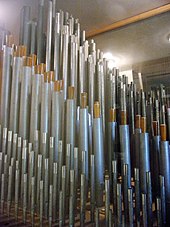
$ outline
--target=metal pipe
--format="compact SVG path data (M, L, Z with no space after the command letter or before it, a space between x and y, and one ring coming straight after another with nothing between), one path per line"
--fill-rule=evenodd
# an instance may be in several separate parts
M140 199L141 201L140 196L140 188L139 173L139 169L137 168L134 169L135 186L135 218L136 226L140 226Z
M94 110L93 129L93 146L95 158L95 172L96 176L95 181L96 201L96 205L98 206L102 206L103 202L103 193L104 179L103 174L104 176L104 152L103 141L102 124L102 120L100 117L100 107L98 102L97 101L94 105Z
M2 62L3 62L2 69L2 79L1 96L1 106L0 119L2 128L8 128L9 126L9 119L10 101L11 81L12 78L10 77L12 76L11 71L12 51L13 51L11 47L10 47L12 44L12 42L10 46L4 45L3 49L3 53Z
M52 40L52 1L49 1L48 4L48 8L47 23L47 34L46 49L46 70L47 72L51 70L51 50L52 42L51 44Z
M132 188L128 188L128 212L129 222L129 226L133 227L134 223L134 219L133 206L133 189Z
M23 61L22 56L17 56L13 58L13 66L12 75L11 92L10 109L9 129L13 131L14 133L18 133L19 131L19 117L20 99L21 81L21 76ZM19 48L19 50L20 52L23 48L21 45ZM26 51L26 46L25 49Z
M166 201L165 194L166 196L165 191L165 180L164 176L159 175L159 179L160 191L161 207L162 213L161 212L162 218L162 223L165 224L166 222L167 211L166 210Z
M146 180L146 172L150 171L150 156L149 149L150 151L149 146L149 134L147 133L141 133L140 136L140 188L142 193L147 193Z
M58 174L58 164L54 162L53 165L53 216L52 214L53 218L53 221L56 221L57 209L58 208L57 203L59 194L58 187L58 176L57 178Z
M45 218L48 219L48 215L49 203L49 159L47 158L45 158L44 169L45 170L44 173L44 210Z
M110 206L110 181L109 179L105 179L105 226L109 227L109 220Z
M63 193L61 190L59 193L59 227L63 227L64 223L64 216L63 207L64 209L63 204Z
M27 65L23 67L22 73L21 84L20 102L19 122L19 136L20 136L24 139L29 139L29 126L30 110L30 106L31 88L31 80L32 76L31 71L31 66L29 62L27 62ZM28 58L27 61L29 61L32 59Z
M128 165L128 177L127 181L128 180L127 184L128 188L131 187L131 169L130 152L130 145L129 130L129 126L127 125L120 125L119 127L120 139L120 143L121 159L121 172L123 176L123 165L126 164Z
M62 139L62 126L61 128L62 122L62 108L61 101L62 103L62 98L60 90L60 81L55 81L54 84L54 90L52 94L52 121L51 134L54 138L55 136L55 146L54 161L58 161L59 159L59 153L58 155L59 150L58 143L60 142L58 141ZM57 128L56 126L57 124Z
M170 171L170 167L169 154L169 142L167 141L161 141L160 146L160 173L163 177L164 175L165 183L165 188L166 202L167 204L170 203L170 173L169 175Z
M74 87L69 87L68 92L68 98L66 102L66 144L71 144L71 155L70 153L71 159L71 169L75 168L74 167L74 155L73 151L75 144L75 130L76 112L74 96Z
M50 185L49 188L49 211L48 218L49 216L48 221L50 227L52 226L53 212L53 185Z
M37 60L38 64L42 63L44 62L43 49L44 46L43 45L44 40L43 39L43 35L44 19L43 21L44 17L44 0L39 0L38 13L37 28Z
M39 203L40 211L40 215L39 213L40 218L39 225L42 226L43 226L43 215L44 205L43 207L44 203L44 196L43 198L44 192L44 184L42 183L44 183L41 179L40 184L40 189L39 194L40 202L39 200L40 204Z
M37 72L32 78L32 87L31 104L30 121L30 130L29 134L30 136L30 140L33 144L34 141L34 137L35 133L36 130L40 130L40 123L41 99L41 92L42 76L41 74ZM38 68L37 71L39 70Z
M162 211L161 208L162 210L161 203L161 199L160 198L156 198L156 205L157 219L157 226L160 227L162 226Z
M31 178L31 223L33 227L34 225L34 219L35 217L34 218L35 214L35 201L36 203L35 198L35 178L33 175Z
M122 225L122 199L121 188L121 184L118 183L117 186L117 225L120 226Z
M147 201L147 205L148 221L148 226L152 226L153 224L153 220L152 205L152 192L151 177L151 172L146 172L146 178L147 192L146 197Z
M81 182L80 197L80 226L84 226L85 222L85 218L86 202L86 193L85 189L86 187L86 182L85 175L83 174L81 174Z
M148 220L147 222L148 218L147 207L147 203L146 194L143 194L142 192L142 225L143 227L147 227L148 225Z
M24 224L26 224L27 214L27 204L28 200L27 202L28 193L27 195L28 182L27 173L24 173L23 182L23 220Z

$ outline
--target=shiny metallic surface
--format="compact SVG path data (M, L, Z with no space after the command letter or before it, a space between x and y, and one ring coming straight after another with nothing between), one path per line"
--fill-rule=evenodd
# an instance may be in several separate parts
M150 160L149 141L149 137L148 133L141 133L140 136L140 185L141 193L145 193L147 192L146 185L146 172L150 171Z
M131 168L130 151L130 147L129 130L129 126L127 125L121 125L119 126L120 136L120 142L121 158L121 172L123 176L123 165L126 164L128 165L128 187L132 186L131 185Z

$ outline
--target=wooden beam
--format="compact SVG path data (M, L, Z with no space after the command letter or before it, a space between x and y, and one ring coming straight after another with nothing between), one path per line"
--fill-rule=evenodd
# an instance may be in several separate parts
M161 6L157 8L150 10L134 16L118 21L109 25L107 25L103 27L87 32L86 38L90 38L100 34L110 31L120 28L133 23L146 19L160 14L170 11L170 4L166 4L166 5Z

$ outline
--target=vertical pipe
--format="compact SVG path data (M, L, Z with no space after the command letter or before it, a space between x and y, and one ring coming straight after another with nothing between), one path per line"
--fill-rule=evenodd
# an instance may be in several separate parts
M93 146L95 158L95 177L96 175L95 182L96 200L96 202L97 206L101 206L103 203L103 193L104 179L103 174L104 176L104 154L103 141L102 124L102 120L100 117L100 107L98 102L97 101L94 105L94 110L93 129Z
M47 23L47 34L46 49L46 70L47 72L51 70L51 48L52 42L51 44L52 40L52 1L49 1L48 4L48 8Z

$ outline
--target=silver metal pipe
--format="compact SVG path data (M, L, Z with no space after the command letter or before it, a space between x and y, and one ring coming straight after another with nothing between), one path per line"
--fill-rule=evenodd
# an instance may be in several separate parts
M74 213L74 200L72 195L71 194L69 201L69 226L72 227L74 226L74 218L75 220Z
M163 177L164 175L165 183L165 188L166 202L167 204L170 203L170 173L169 175L170 171L170 166L169 149L169 142L167 141L161 141L160 146L160 160L159 158L160 164L160 173Z
M75 182L75 171L74 170L70 170L70 191L69 196L73 198L71 198L71 204L72 202L71 207L70 206L69 208L69 212L70 212L70 208L72 209L72 208L71 208L73 205L73 209L74 211L76 207L75 199L76 201L76 195L77 191L76 193Z
M43 217L44 205L43 207L44 203L44 195L43 197L44 193L44 183L41 179L40 184L40 191L39 192L40 196L39 194L40 201L38 202L40 202L39 206L40 208L40 212L39 217L40 215L40 220L39 225L42 227L43 225Z
M89 170L88 172L89 166L89 160L88 162L89 156L89 152L88 145L89 147L88 140L88 109L86 108L80 108L80 123L79 128L80 126L79 131L79 149L80 153L79 153L80 155L83 150L85 153L85 172L82 172L85 174L86 178L86 182L88 183L89 175Z
M59 69L60 65L60 43L61 29L60 14L58 11L55 16L55 31L54 46L54 66L55 80L59 80L60 79L59 77L60 67Z
M96 208L95 213L95 226L98 227L99 227L100 220L99 209L100 208Z
M26 174L28 169L28 148L24 147L26 148L22 148L22 159L21 174L21 199L23 199L24 193L24 174Z
M21 80L21 76L23 60L21 57L14 57L13 60L12 81L11 88L11 92L10 109L10 114L9 125L9 129L13 131L14 133L18 133L19 129L19 114L20 102L20 98Z
M113 210L115 216L117 209L117 205L116 200L117 202L117 162L118 161L114 160L112 162L112 181L113 195Z
M9 172L8 181L8 185L7 200L7 213L9 218L10 214L11 208L12 198L12 187L13 187L12 183L13 171L13 167L11 166L9 166Z
M22 44L24 43L24 36L26 29L26 27L25 27L27 23L30 19L31 11L31 7L29 6L24 6L21 11L20 20L21 21L20 28L20 32L19 43Z
M58 147L59 140L63 139L62 138L62 106L61 104L62 100L62 96L60 91L53 91L52 96L52 119L51 134L54 138L55 136L55 146L54 161L58 161L59 159L59 153L58 155L59 149L59 145ZM57 124L57 128L56 126Z
M102 123L102 119L100 118L94 118L93 121L93 146L95 158L95 172L96 176L95 181L96 201L97 206L101 206L103 203L103 195L104 177L104 151L103 142Z
M118 183L117 186L117 225L120 226L122 225L122 199L121 188L121 184Z
M41 105L41 87L42 75L40 74L35 74L32 78L32 87L31 104L30 121L30 131L29 133L30 137L30 142L34 143L34 138L35 132L36 130L40 130L40 123Z
M63 193L61 190L59 193L59 227L63 227L64 223L64 214L63 207L64 209L63 204Z
M161 208L162 210L161 203L161 199L160 198L156 198L156 206L157 220L157 226L160 227L162 226L162 211Z
M3 214L4 213L4 209L5 195L5 174L3 173L1 177L1 213Z
M166 200L165 195L166 197L165 190L165 180L164 176L159 175L159 179L160 191L161 207L162 213L161 212L162 216L162 223L165 224L166 222L167 211L166 210Z
M42 179L42 155L38 155L37 170L37 180L36 195L36 204L37 212L39 211L40 207L39 208L40 202L40 182Z
M31 21L30 24L30 33L31 31L30 38L30 54L35 54L37 49L36 50L36 46L37 42L36 44L37 36L37 22L33 21Z
M128 221L128 211L129 213L128 206L128 177L129 173L128 171L129 167L128 169L128 164L123 164L123 197L124 207L124 211L125 223L129 222Z
M63 144L62 140L60 140L58 144L58 149L59 153L58 151L59 156L59 160L58 163L59 161L58 166L58 192L59 192L61 188L61 183L62 185L61 181L62 177L62 167L64 159Z
M110 181L109 179L105 179L105 226L109 227L109 220L110 206Z
M148 225L148 220L147 222L148 218L147 207L147 203L146 194L143 194L142 192L142 225L143 227L147 227Z
M131 168L130 151L130 143L129 130L129 126L127 125L121 125L119 126L120 138L120 143L121 159L121 173L123 173L123 165L126 164L128 165L128 188L131 187Z
M49 127L50 117L49 109L50 97L50 84L48 82L45 82L43 83L42 84L41 102L41 120L40 125L41 139L42 141L42 134L45 133L49 133L50 131L49 132L50 125ZM49 134L48 135L49 137Z
M147 205L148 221L148 226L152 226L153 224L153 220L152 205L152 192L151 177L151 172L146 172L146 178L147 192L146 197L147 201Z
M117 123L115 122L109 122L108 125L108 132L107 136L108 140L107 144L108 148L108 160L109 168L108 166L110 180L112 177L112 166L113 160L116 160L116 131Z
M149 134L147 133L140 133L140 185L141 193L145 193L145 194L147 193L146 180L146 172L150 171L150 162L149 145Z
M39 0L38 12L37 29L37 60L38 64L43 63L44 61L43 51L44 46L43 42L44 42L43 38L43 34L44 20L44 0Z
M3 128L2 142L2 153L5 155L7 152L7 137L8 133L7 128Z
M67 99L66 104L66 144L71 144L71 169L75 168L74 167L74 152L73 154L75 143L75 129L76 115L75 100L73 99Z
M51 54L52 38L52 1L49 1L48 4L48 8L47 23L47 34L46 49L46 70L47 72L50 71L51 67Z
M15 218L17 222L18 218L18 213L19 199L19 193L20 179L20 170L16 168L15 177Z
M74 165L75 179L75 210L77 207L77 191L79 179L78 167L79 169L78 160L79 162L78 157L78 149L76 146L74 149Z
M133 206L133 189L132 188L128 188L128 215L129 219L128 217L129 221L129 226L133 227L134 223L134 219Z
M54 162L53 165L53 220L56 221L57 210L58 206L57 207L58 195L59 191L58 190L58 164Z
M10 97L11 87L11 82L12 80L11 75L12 77L11 70L12 50L12 48L5 45L4 45L3 49L3 53L2 62L3 62L2 67L2 78L1 95L1 104L0 119L2 128L8 128L9 126L9 117L10 105L10 101L11 95Z
M20 104L19 121L19 135L24 139L29 139L29 129L30 111L30 106L31 88L31 79L32 81L31 67L27 66L24 66L23 68L21 82L21 87L20 100Z
M62 45L63 49L62 51L62 55L61 62L62 60L62 65L61 69L62 79L64 82L64 86L63 90L64 94L64 100L68 99L67 98L67 94L68 82L68 50L69 34L68 35L69 31L69 30L67 25L63 25L62 28L61 33L62 31L62 43L63 41Z
M44 169L45 170L44 173L44 210L45 218L48 219L48 215L49 203L49 159L47 158L45 158Z
M36 204L35 197L35 177L33 177L35 176L31 177L31 207L30 205L31 209L31 223L33 227L34 225L35 219L34 221L35 217L34 218L35 214L35 202Z
M27 173L24 173L23 182L23 220L24 224L26 224L27 214L27 202L28 202L27 198L28 196L27 192L28 188L28 182Z
M49 188L49 211L48 218L49 216L48 220L49 226L52 226L53 212L53 185L50 185Z
M136 226L140 226L140 199L141 201L140 196L140 187L139 174L139 170L140 169L136 168L134 170L135 189L135 216Z
M168 119L167 120L168 124L167 122L168 128L168 137L169 135L168 139L170 142L170 108L167 108L167 117Z
M85 189L86 187L86 182L85 175L83 174L81 174L81 182L80 197L80 226L84 226L85 222L85 218L86 202L86 193Z
M62 186L61 184L62 192L62 197L63 203L62 207L63 219L63 225L65 222L65 215L66 211L65 213L66 210L66 206L65 208L66 202L66 173L67 169L66 171L66 166L62 166ZM60 208L59 209L60 211Z
M8 165L9 166L11 160L12 154L12 131L8 131L8 136L7 149Z

